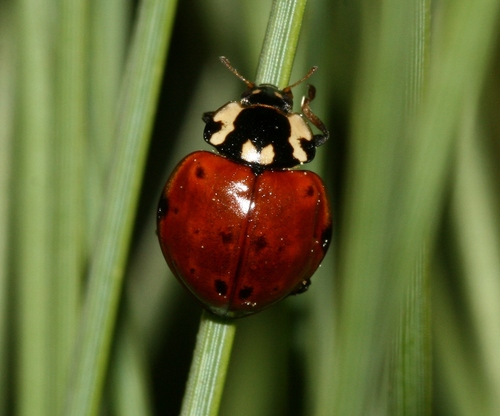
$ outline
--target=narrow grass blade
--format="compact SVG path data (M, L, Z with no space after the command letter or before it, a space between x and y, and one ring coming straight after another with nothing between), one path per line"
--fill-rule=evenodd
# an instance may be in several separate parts
M436 374L436 385L434 389L436 393L434 406L437 414L447 414L459 416L479 415L490 416L495 416L499 412L492 412L490 391L489 386L483 375L478 369L481 365L477 360L471 360L470 351L470 341L475 342L471 339L464 339L470 335L463 332L464 324L456 307L456 300L449 286L444 284L444 271L443 264L438 263L433 274L435 281L433 285L433 303L439 306L433 314L434 322L434 329L433 333Z
M500 413L500 358L498 354L500 347L500 302L500 256L500 233L498 215L499 210L498 201L495 197L497 190L492 178L493 165L496 161L487 153L478 115L479 109L479 100L471 97L470 104L464 112L460 132L460 141L457 154L456 177L452 209L453 221L459 249L459 259L464 279L464 293L471 319L480 361L476 371L487 381L488 387L485 391L486 401L491 407L489 414L494 415Z
M422 242L421 248L416 256L414 269L408 277L406 293L402 302L399 321L395 336L395 343L394 350L389 352L392 365L389 369L389 406L391 414L411 416L418 416L430 414L431 410L432 377L431 364L431 342L430 297L428 263L429 252L425 247L426 243ZM410 52L408 70L409 76L406 82L405 106L407 115L406 119L410 122L416 115L422 102L428 66L430 30L430 19L429 0L415 0L407 3L411 8L411 13L409 21L410 41Z
M414 272L410 279L407 295L403 302L397 331L394 351L391 351L391 366L389 376L390 395L389 402L390 414L412 416L431 415L432 380L431 361L431 322L430 309L431 301L430 296L428 262L428 252L423 248L416 260Z
M53 90L52 80L53 62L51 58L53 31L50 11L53 5L51 1L21 0L16 3L15 11L17 15L16 27L18 62L17 75L18 113L16 119L15 166L13 187L15 194L14 242L15 256L17 333L16 394L17 411L20 416L38 415L43 416L50 414L49 400L50 382L50 342L52 271L50 261L52 253L51 239L53 231L51 173L51 149L53 133Z
M291 72L294 60L306 4L308 0L274 0L265 37L261 53L256 77L255 84L268 83L284 88L288 85Z
M100 233L92 255L89 280L83 314L83 321L79 331L78 346L73 373L73 383L69 392L66 413L70 415L94 415L98 412L120 294L144 164L162 76L164 63L176 5L176 1L153 0L140 2L136 29L133 39L121 99L121 104L115 137L116 149L107 192L109 203L105 205L101 220Z
M63 0L60 4L60 15L58 20L57 53L56 59L57 83L55 87L55 141L53 147L55 198L54 210L55 214L54 263L54 279L51 303L52 307L51 366L51 375L50 414L61 414L69 374L70 358L74 348L81 303L81 295L84 267L87 255L85 196L86 185L84 168L87 158L86 146L88 141L86 127L88 122L87 111L87 50L86 46L87 26L87 9L85 0Z
M195 416L208 415L213 416L217 415L221 399L236 327L235 321L223 320L203 311L196 345L181 412L181 416Z
M111 363L112 365L110 377L110 389L113 396L113 407L115 410L115 414L122 416L154 416L149 389L150 381L148 378L146 354L147 349L145 344L139 334L133 332L129 322L126 322L121 325L115 348L115 354Z
M9 301L11 284L9 280L10 263L9 258L13 256L9 241L10 235L11 201L8 197L13 177L12 173L14 168L12 164L13 159L14 127L15 79L14 51L15 47L12 8L11 4L1 3L0 8L0 195L4 196L0 198L0 414L7 414L6 406L9 392L9 378L7 374L9 356L8 351L8 332L10 316L13 309Z
M88 71L89 75L88 90L88 149L89 155L86 166L87 191L86 206L88 210L86 220L87 226L88 248L91 249L99 232L99 216L102 210L102 204L106 202L106 186L111 162L114 154L116 117L120 87L123 78L124 72L127 45L130 37L131 5L127 0L93 0L88 2L87 11L89 23L88 32Z

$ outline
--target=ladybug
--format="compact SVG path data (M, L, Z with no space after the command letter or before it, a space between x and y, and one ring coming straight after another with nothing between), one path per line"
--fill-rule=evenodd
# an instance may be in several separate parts
M321 178L313 172L290 169L314 159L316 148L328 139L329 133L325 126L310 110L309 103L315 98L315 88L309 85L308 96L302 99L302 115L293 112L292 88L312 75L314 67L298 82L281 90L270 84L255 85L239 74L226 58L221 57L221 62L248 86L240 101L229 102L217 110L203 114L205 125L204 139L219 152L196 151L184 158L175 169L166 184L160 198L157 214L157 233L163 254L174 275L210 312L223 317L240 317L258 312L290 295L304 292L310 284L310 278L319 266L329 246L332 231L330 207ZM314 135L305 119L312 123L322 133Z

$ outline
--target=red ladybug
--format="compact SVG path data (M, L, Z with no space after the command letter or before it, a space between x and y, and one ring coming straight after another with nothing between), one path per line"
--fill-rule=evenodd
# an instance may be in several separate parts
M289 169L314 159L316 147L328 140L328 132L324 125L310 110L309 104L315 97L315 88L309 85L309 95L302 100L302 114L321 131L322 135L314 135L302 115L292 112L293 100L291 88L306 79L314 72L314 68L300 81L282 90L270 84L256 85L242 77L230 64L225 57L220 60L248 86L240 101L228 103L216 111L205 113L203 119L206 123L204 139L216 148L220 155L202 151L192 153L182 160L173 172L162 193L158 207L157 226L160 245L167 262L175 276L208 310L220 316L239 317L257 312L290 295L304 292L310 284L310 278L321 263L331 239L331 213L324 186L320 177L309 171Z

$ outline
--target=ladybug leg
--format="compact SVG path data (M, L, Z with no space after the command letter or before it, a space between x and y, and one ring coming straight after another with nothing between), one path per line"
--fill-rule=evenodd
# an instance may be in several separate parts
M301 294L305 292L306 292L311 284L311 280L309 279L305 280L303 280L300 284L296 286L294 290L288 296Z
M316 92L315 86L309 85L308 92L308 96L304 96L302 100L301 108L304 115L314 126L320 130L324 134L318 135L314 135L314 140L315 146L319 146L323 144L327 141L329 137L329 133L326 127L320 119L314 114L310 108L310 102L314 100Z
M206 123L212 122L213 121L213 117L215 113L214 111L210 112L207 112L203 113L202 120Z

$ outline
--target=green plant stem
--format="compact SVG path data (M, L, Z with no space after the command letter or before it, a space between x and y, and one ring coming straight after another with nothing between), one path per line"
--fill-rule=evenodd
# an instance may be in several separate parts
M182 408L182 416L217 415L229 361L235 329L234 321L216 319L204 311L203 313L196 346ZM256 84L269 83L280 86L288 86L289 79L298 41L306 0L274 0L255 80Z
M205 311L202 314L196 345L181 412L181 416L188 416L217 415L221 399L236 328L235 320L221 319Z
M60 12L56 70L58 81L55 86L55 131L56 143L53 147L54 167L54 175L56 187L56 203L54 208L56 212L54 247L55 257L52 298L53 311L52 326L53 330L51 354L53 380L50 384L53 393L49 396L50 414L60 414L64 403L64 395L68 380L70 359L73 351L81 303L81 288L87 251L85 231L85 175L84 171L87 137L86 133L87 113L86 86L88 82L86 70L87 51L86 47L87 21L86 1L80 0L63 0L61 4Z
M147 349L145 345L144 340L137 331L132 331L130 321L125 320L117 331L118 335L113 352L112 366L110 370L111 390L113 397L112 404L116 415L125 416L150 416L154 415L148 389L150 384L146 353Z
M130 52L115 137L116 149L108 187L108 203L104 206L99 237L91 261L89 280L78 341L78 348L72 373L74 377L67 399L67 406L65 414L87 416L97 414L101 397L122 284L145 160L161 82L169 37L175 12L176 1L146 0L139 5L138 20Z
M17 414L21 416L37 415L42 416L49 415L50 379L50 339L52 271L49 259L52 253L51 234L53 228L51 208L51 150L53 112L52 75L53 68L51 58L53 33L49 11L44 2L29 0L16 1L17 58L19 63L17 70L17 125L15 147L15 182L13 188L15 192L15 250L17 326L17 335L16 355L17 359L16 392Z
M259 61L257 72L255 79L256 84L269 83L277 86L283 88L288 85L297 47L301 27L307 0L274 0Z
M429 414L431 407L431 342L430 297L428 263L428 250L424 248L424 241L415 261L413 272L408 275L404 298L402 302L394 350L390 352L393 366L389 370L389 404L392 414L411 416ZM408 123L415 119L423 98L428 65L430 30L430 0L411 0L412 12L409 20L410 46L411 44L408 68L409 77L406 83L405 105L406 111L406 119Z
M0 195L8 195L12 178L13 164L13 156L12 149L14 126L15 68L14 61L15 42L12 9L13 3L1 3L0 8ZM0 414L7 414L8 392L10 388L10 378L7 371L9 367L7 362L9 341L8 330L9 316L12 310L9 300L9 259L13 254L9 245L10 229L10 213L9 198L4 197L0 199Z
M88 60L89 82L88 101L89 117L88 124L89 148L93 150L92 157L87 157L87 181L88 187L86 204L88 208L87 230L88 248L92 248L100 231L99 218L103 204L107 202L106 187L110 166L114 156L116 117L120 89L124 71L126 48L128 44L130 33L130 10L131 4L126 0L91 0L88 5L89 23Z
M397 415L428 415L431 411L432 382L431 367L431 331L429 274L427 260L429 255L423 248L416 260L414 272L409 278L409 283L406 296L403 301L396 338L395 349L391 352L392 356L393 366L389 375L390 389L390 413Z
M439 306L439 313L433 314L435 330L433 340L434 356L439 365L438 370L439 376L438 381L443 385L439 390L440 395L449 397L445 413L456 416L484 415L491 416L496 416L499 411L492 411L491 393L490 386L484 378L478 375L477 367L481 367L473 359L471 363L469 344L463 340L464 323L461 315L456 313L456 299L449 286L445 284L442 273L444 269L438 266L436 275L437 279L433 286L433 302Z
M487 388L483 390L482 402L491 409L481 414L497 414L500 407L500 359L498 352L500 345L500 305L498 301L500 297L500 260L498 254L500 250L498 215L497 185L494 181L491 172L492 161L485 145L487 141L483 136L483 126L479 113L481 108L480 101L482 97L477 90L475 95L471 94L460 124L459 143L455 168L456 174L453 193L452 218L459 250L460 268L464 276L464 295L469 309L477 345L479 365L475 366L483 371L482 377L486 382ZM471 384L476 384L478 377L470 376L465 378L463 386L472 390ZM463 393L457 390L458 395Z

